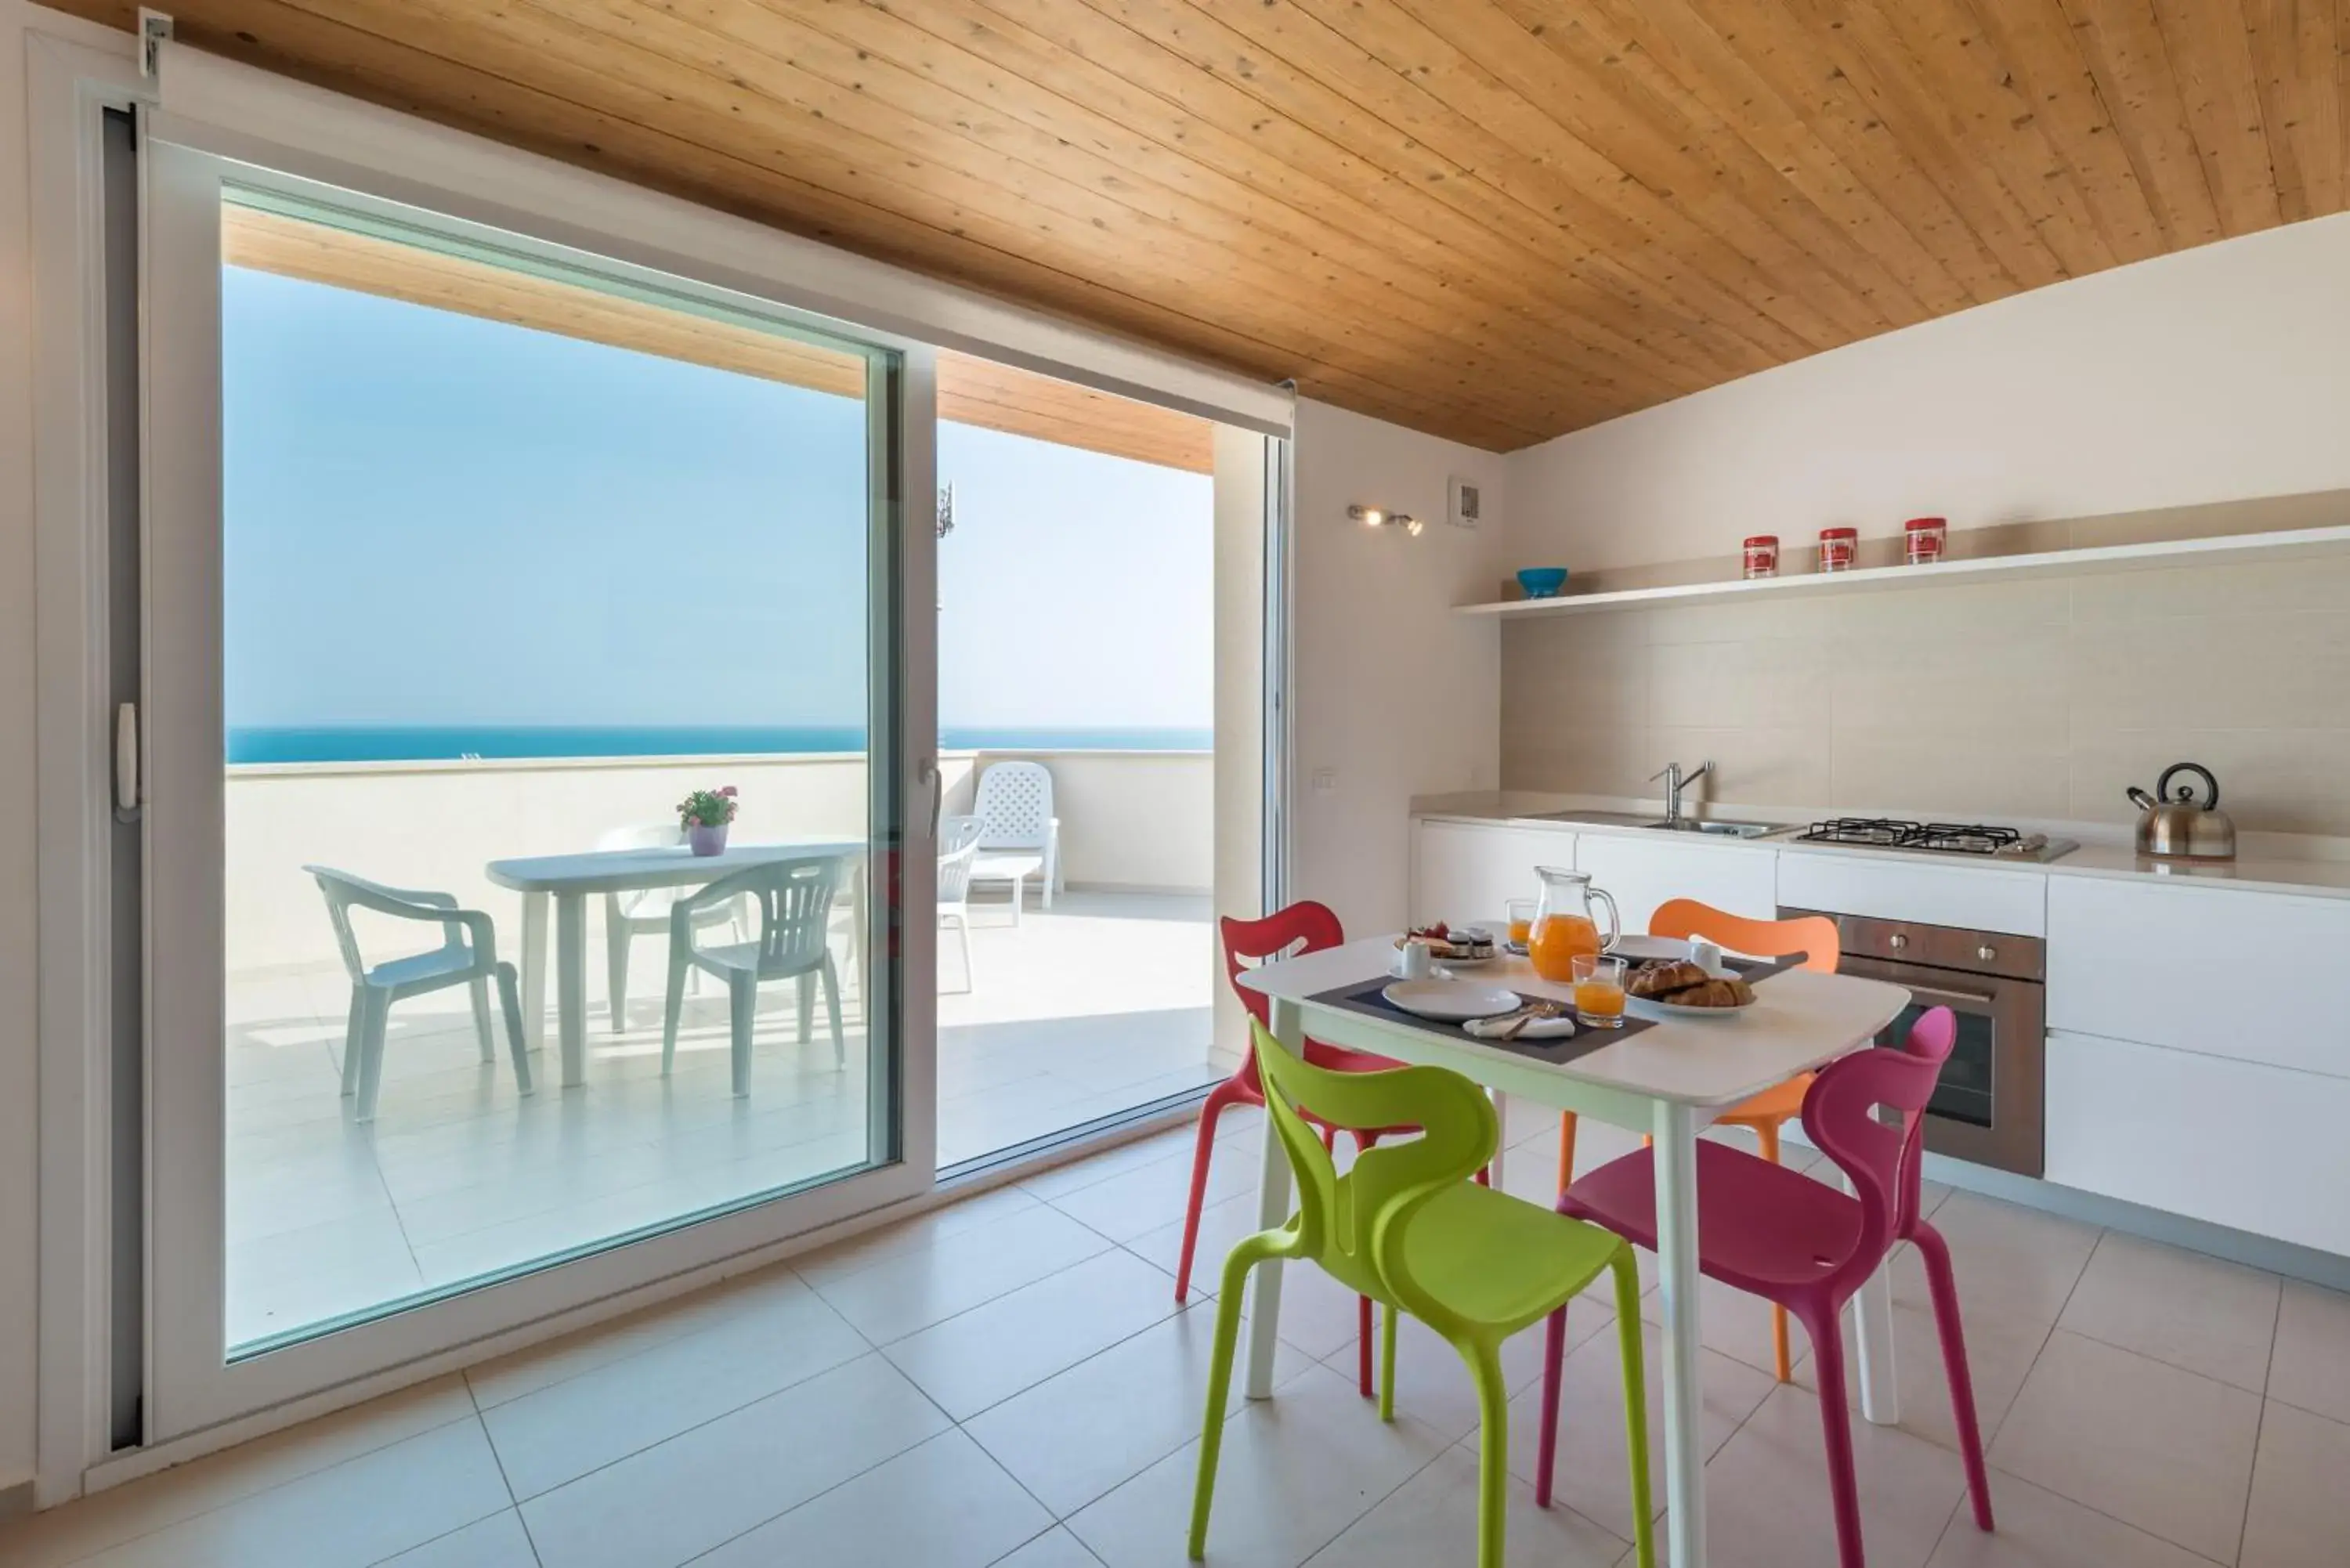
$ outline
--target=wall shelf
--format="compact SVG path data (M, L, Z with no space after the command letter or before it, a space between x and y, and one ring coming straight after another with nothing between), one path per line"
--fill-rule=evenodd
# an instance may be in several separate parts
M1947 560L1930 566L1868 567L1834 574L1812 573L1758 579L1731 579L1456 606L1457 615L1507 618L1549 616L1638 608L1646 606L1759 597L1783 597L1960 583L1981 579L2067 576L2091 572L2158 568L2260 556L2285 559L2350 550L2350 524Z

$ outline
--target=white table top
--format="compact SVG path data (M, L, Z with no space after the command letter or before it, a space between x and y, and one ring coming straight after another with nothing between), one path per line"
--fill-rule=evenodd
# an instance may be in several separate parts
M685 845L507 859L489 863L484 872L494 884L519 891L577 894L705 884L734 871L778 860L806 857L862 855L868 846L862 839L831 838L774 844L731 843L720 855L696 857Z
M1362 985L1388 972L1395 939L1385 935L1260 966L1241 975L1240 984L1273 998L1307 1002L1309 1017L1316 1011L1347 1020L1353 1033L1365 1026L1430 1041L1523 1071L1527 1068L1575 1077L1646 1098L1710 1108L1727 1106L1850 1053L1893 1022L1910 998L1907 989L1883 981L1797 969L1773 975L1757 985L1757 1002L1731 1017L1669 1018L1570 1062L1555 1064L1471 1039L1442 1024L1421 1025L1406 1016L1385 1020L1333 1008L1315 1009L1307 999L1336 989ZM1571 1001L1571 987L1541 981L1526 959L1505 954L1492 962L1459 971L1461 976L1507 986L1522 993Z

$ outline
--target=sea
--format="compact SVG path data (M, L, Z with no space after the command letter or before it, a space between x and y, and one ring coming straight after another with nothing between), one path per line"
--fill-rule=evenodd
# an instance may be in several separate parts
M229 727L225 739L230 764L315 763L767 754L859 752L867 748L863 727L772 726L447 726L365 727ZM1084 727L943 728L940 744L946 750L1059 750L1211 751L1212 732L1207 729Z

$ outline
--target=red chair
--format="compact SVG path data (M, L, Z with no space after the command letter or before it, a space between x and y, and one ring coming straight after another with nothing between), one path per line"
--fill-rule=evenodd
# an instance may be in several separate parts
M1326 906L1310 900L1298 902L1256 921L1226 917L1220 922L1225 966L1237 995L1254 1021L1270 1028L1268 998L1238 985L1239 977L1251 963L1337 947L1345 941L1341 921ZM1229 1106L1265 1105L1253 1043L1236 1072L1210 1094L1201 1113L1175 1292L1178 1303L1186 1301L1218 1120ZM1357 1072L1388 1070L1402 1065L1390 1058L1343 1049L1308 1039L1304 1045L1307 1062L1328 1070ZM1358 1380L1363 1397L1372 1397L1371 1303L1367 1296L1360 1302ZM1371 1147L1381 1135L1418 1131L1414 1127L1352 1132L1359 1149ZM1335 1142L1336 1127L1310 1117L1320 1127L1326 1148Z
M1783 1306L1804 1325L1812 1342L1842 1568L1863 1568L1864 1554L1839 1318L1841 1309L1881 1265L1896 1241L1915 1243L1928 1277L1976 1524L1988 1532L1992 1517L1948 1245L1918 1211L1921 1114L1955 1039L1955 1015L1945 1007L1920 1015L1901 1049L1877 1048L1855 1054L1822 1070L1804 1097L1801 1117L1808 1137L1850 1179L1853 1195L1723 1144L1701 1139L1696 1151L1700 1262L1704 1274ZM1561 1212L1601 1225L1641 1247L1656 1246L1654 1165L1646 1150L1613 1160L1574 1183L1557 1204ZM1551 1489L1564 1313L1551 1320L1537 1475L1537 1501L1547 1507ZM1880 1103L1900 1112L1899 1130L1876 1118Z

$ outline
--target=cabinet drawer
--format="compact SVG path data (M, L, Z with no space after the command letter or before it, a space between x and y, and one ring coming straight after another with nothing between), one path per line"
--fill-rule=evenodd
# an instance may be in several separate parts
M2350 1081L2125 1042L2051 1032L2046 1044L2046 1180L2340 1254L2350 1254L2350 1143L2341 1133L2350 1122Z
M2343 955L2350 952L2350 901L2080 877L2050 877L2047 1012L2050 1027L2350 1078L2350 1011L2342 1002L2336 979Z
M1568 830L1432 821L1415 824L1409 919L1415 926L1439 921L1484 923L1501 930L1509 899L1535 898L1540 890L1535 866L1573 867L1576 836Z
M2043 873L1978 865L1951 866L1925 863L1913 857L1883 854L1873 857L1791 851L1778 856L1778 904L1793 908L2035 937L2046 934L2047 877Z
M1775 918L1775 850L1714 842L1690 842L1657 836L1638 836L1586 833L1577 836L1575 865L1617 900L1625 930L1644 933L1657 907L1674 898L1690 898L1743 917L1766 919Z

